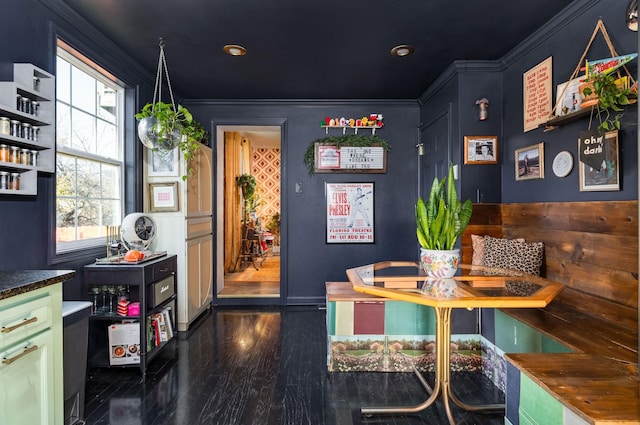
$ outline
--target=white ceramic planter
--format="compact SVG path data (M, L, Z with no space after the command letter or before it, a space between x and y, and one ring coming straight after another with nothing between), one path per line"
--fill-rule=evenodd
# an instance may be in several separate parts
M448 250L429 250L421 248L420 251L420 264L427 276L437 278L450 278L454 276L457 270L460 259L460 249Z

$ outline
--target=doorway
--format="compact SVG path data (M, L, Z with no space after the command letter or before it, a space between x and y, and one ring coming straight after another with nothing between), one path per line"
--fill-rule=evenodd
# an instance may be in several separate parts
M282 158L281 153L281 126L232 125L216 127L216 172L216 297L219 303L246 304L251 299L258 299L268 303L270 299L278 304L281 297L281 239L280 235ZM243 189L237 183L237 177L253 182L252 194L243 194Z

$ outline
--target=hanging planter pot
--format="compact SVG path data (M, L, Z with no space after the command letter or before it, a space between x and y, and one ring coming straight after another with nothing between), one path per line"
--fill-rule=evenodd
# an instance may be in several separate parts
M151 149L157 149L167 151L175 149L180 143L183 136L182 125L176 121L170 124L154 116L150 116L140 119L138 126L138 135L142 144Z
M207 144L209 135L205 128L193 119L192 114L184 107L175 103L173 95L164 53L164 42L160 39L160 51L154 93L153 102L145 105L135 116L138 121L138 136L142 144L149 149L167 151L178 148L187 164L187 174L182 177L184 181L193 172L192 161L201 144ZM168 91L171 98L171 103L162 102L161 98L162 88L163 70L167 81Z

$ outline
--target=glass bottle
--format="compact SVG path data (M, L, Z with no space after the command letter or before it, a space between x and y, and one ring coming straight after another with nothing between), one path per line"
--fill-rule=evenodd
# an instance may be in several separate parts
M31 159L31 153L29 149L23 148L25 149L21 149L20 159L20 163L24 165L30 165Z
M10 135L11 131L10 124L10 119L7 117L0 117L0 134L6 135Z
M10 162L15 163L20 163L20 148L16 146L12 146L8 149L10 149Z
M9 189L14 190L20 190L20 173L10 173L10 176Z
M0 171L0 190L7 190L9 186L9 172L5 171Z
M9 153L9 149L8 145L4 144L0 144L0 162L9 162L10 157Z
M37 159L39 152L36 150L31 150L30 153L30 165L34 167L38 166L37 165Z

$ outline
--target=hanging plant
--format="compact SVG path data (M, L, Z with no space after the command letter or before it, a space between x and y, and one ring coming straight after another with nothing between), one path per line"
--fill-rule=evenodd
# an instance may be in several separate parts
M180 150L187 165L187 174L181 177L185 181L193 172L192 161L201 143L206 143L209 135L202 125L193 120L192 114L183 106L175 104L164 53L164 43L161 37L159 44L160 50L154 93L153 102L147 103L135 117L138 121L138 136L141 142L147 147L155 150L170 151L176 148ZM162 102L161 96L162 90L162 70L164 70L171 99L171 103Z
M180 151L187 165L187 174L183 176L183 180L193 173L192 161L201 145L207 143L209 136L203 125L194 120L187 108L177 104L177 113L172 105L160 101L160 102L146 104L140 112L134 115L139 122L138 131L142 143L150 149L171 150L177 147ZM178 132L175 142L167 140L172 136ZM153 137L154 143L148 142ZM143 141L144 134L147 138Z
M355 134L347 134L349 135L335 136L330 136L313 141L306 150L303 160L310 176L314 174L315 156L315 145L317 144L329 146L336 146L338 149L344 146L357 147L380 146L386 151L389 149L389 145L387 141L375 135L368 136Z

